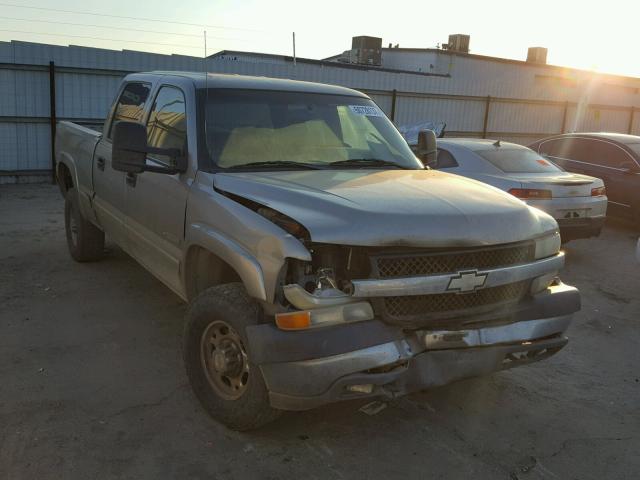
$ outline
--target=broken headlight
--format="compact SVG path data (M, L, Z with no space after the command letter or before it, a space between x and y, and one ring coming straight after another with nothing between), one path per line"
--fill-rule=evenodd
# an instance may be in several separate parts
M305 227L291 218L277 211L267 207L261 207L257 209L257 213L264 217L284 230L297 238L304 237L308 237L308 233Z

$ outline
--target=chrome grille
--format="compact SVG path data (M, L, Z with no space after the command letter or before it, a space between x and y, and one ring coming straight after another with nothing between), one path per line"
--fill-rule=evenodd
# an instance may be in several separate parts
M464 294L451 293L428 295L383 297L382 305L384 309L383 316L386 320L392 323L403 323L413 317L425 317L432 313L461 311L488 305L520 300L525 296L529 288L529 280L505 285L482 289L472 293Z
M534 260L535 245L531 242L512 245L486 248L463 249L456 251L397 254L382 254L372 256L372 268L374 275L378 278L391 278L448 273L453 273L467 269L482 269L526 263Z

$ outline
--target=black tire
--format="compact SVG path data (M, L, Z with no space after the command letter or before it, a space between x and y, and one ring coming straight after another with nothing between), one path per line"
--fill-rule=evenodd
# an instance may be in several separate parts
M75 189L71 188L67 192L65 196L65 227L67 243L69 251L73 259L79 262L86 262L100 260L104 254L104 243L105 239L104 232L88 221L83 218L80 211L78 195Z
M212 417L233 430L244 431L258 428L276 419L282 412L270 406L268 393L259 367L252 363L248 345L245 327L257 324L260 314L260 308L247 294L243 285L239 283L231 283L212 287L199 294L191 303L187 312L183 342L183 353L187 375L196 396L204 408ZM225 357L230 349L232 353L230 365L237 365L239 356L244 367L234 367L241 372L246 367L246 379L235 371L233 379L240 384L233 386L231 381L227 387L225 380L226 371L216 370L214 359L215 352L224 352L221 357ZM237 345L226 349L218 345L212 345L213 339L206 337L218 328L224 336L224 324L230 327L226 338L233 344L235 337ZM243 348L242 354L238 354L237 347ZM226 359L221 365L228 368ZM233 391L233 387L240 388L239 392Z

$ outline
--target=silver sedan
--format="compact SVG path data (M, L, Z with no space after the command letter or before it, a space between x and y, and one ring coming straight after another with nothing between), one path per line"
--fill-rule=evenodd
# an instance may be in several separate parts
M481 139L438 139L438 153L436 163L430 167L457 174L489 184L512 194L525 202L550 214L558 221L563 241L599 235L606 216L607 199L603 180L594 177L567 172L529 148L513 143Z

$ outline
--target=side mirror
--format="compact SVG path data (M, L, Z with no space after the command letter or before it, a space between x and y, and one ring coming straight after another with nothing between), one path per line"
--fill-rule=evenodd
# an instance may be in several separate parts
M145 126L136 122L120 121L114 125L112 147L112 167L116 170L131 173L140 173L147 171L170 174L180 173L186 171L187 167L186 157L180 149L174 148L160 148L147 146L147 132ZM147 165L146 158L149 153L169 156L173 161L176 167L162 167Z
M435 133L431 130L421 130L418 135L418 143L416 151L416 154L425 165L434 165L437 160L437 142Z
M146 164L147 144L147 136L145 126L134 122L120 121L113 126L112 159L112 167L116 170L131 173L142 173Z

